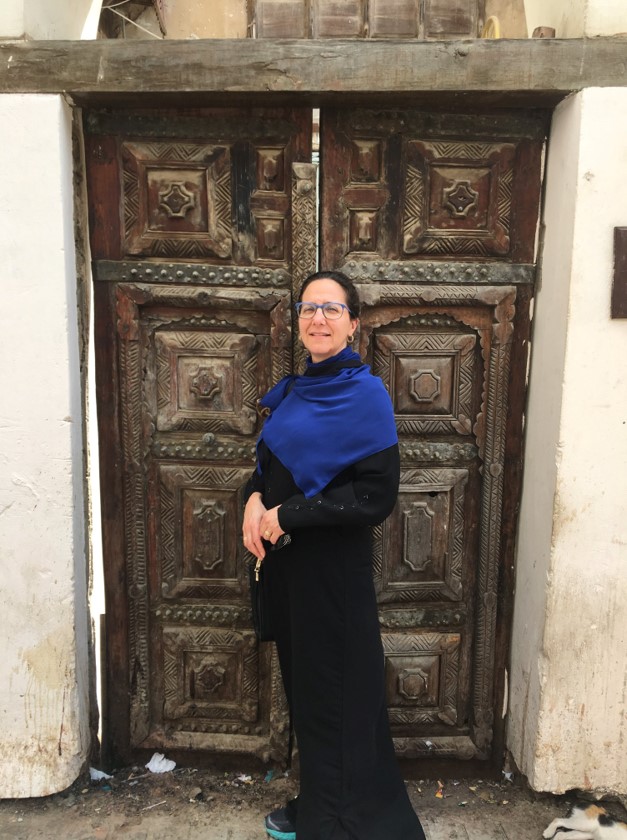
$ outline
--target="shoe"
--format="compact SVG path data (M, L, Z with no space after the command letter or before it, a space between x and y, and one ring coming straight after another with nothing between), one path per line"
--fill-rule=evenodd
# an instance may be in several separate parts
M295 827L287 815L287 808L281 808L272 812L265 817L265 826L267 834L275 840L296 840L296 836Z

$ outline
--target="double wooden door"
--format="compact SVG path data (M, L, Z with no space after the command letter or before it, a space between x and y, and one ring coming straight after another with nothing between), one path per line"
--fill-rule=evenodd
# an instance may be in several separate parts
M105 727L113 753L127 761L142 750L183 750L284 759L287 749L287 715L273 646L256 642L249 618L246 554L240 541L243 487L253 467L259 423L255 402L273 383L303 362L293 340L293 298L304 277L319 266L344 270L359 284L363 305L359 336L360 352L388 387L395 408L402 456L401 490L395 512L374 534L374 562L386 663L387 700L398 753L410 757L489 758L498 742L507 631L520 455L523 395L544 125L536 115L459 115L406 111L324 110L321 118L320 209L318 213L316 168L311 164L311 112L307 109L220 109L189 112L87 112L84 122L96 312L96 343L106 597ZM367 406L356 407L355 422L367 422Z

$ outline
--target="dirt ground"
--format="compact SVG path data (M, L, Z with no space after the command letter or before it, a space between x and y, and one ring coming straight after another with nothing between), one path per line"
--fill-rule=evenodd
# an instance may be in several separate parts
M298 791L295 776L277 771L256 774L222 773L183 767L161 774L150 773L143 766L118 770L112 778L93 782L86 773L66 791L46 798L0 801L0 838L79 840L179 840L191 838L202 840L264 840L263 815L281 805ZM429 840L540 840L543 831L553 818L566 814L575 797L538 795L505 780L501 783L480 780L446 781L429 780L407 782L411 799L423 822ZM615 816L623 817L620 806L610 807Z

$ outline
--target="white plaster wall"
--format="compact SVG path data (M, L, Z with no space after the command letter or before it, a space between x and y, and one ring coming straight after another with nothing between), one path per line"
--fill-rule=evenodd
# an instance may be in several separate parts
M4 394L0 411L0 601L2 608L0 635L0 797L28 797L48 794L65 788L76 778L88 754L88 637L80 387L77 326L70 111L61 97L0 95L0 183L0 240L2 285L5 290L5 305L0 308L0 393Z
M545 234L541 290L537 297L528 410L524 484L519 529L508 744L516 761L535 789L559 792L574 788L627 794L627 519L625 515L627 446L627 320L610 320L610 297L613 263L613 226L627 225L627 142L627 89L587 89L558 105L551 134L546 183Z
M24 0L3 0L0 3L0 39L18 39L24 36Z
M547 26L556 29L556 38L575 38L627 34L627 2L623 0L524 0L528 32L530 37L537 26Z
M589 0L587 5L585 27L585 35L589 37L605 35L627 35L627 2L623 0Z
M586 8L588 4L587 0L525 0L525 9L528 33L530 38L535 28L542 26L555 28L557 38L579 38L583 36L584 30Z
M98 14L93 14L92 7L101 5L101 0L23 0L24 10L24 27L27 38L34 40L77 40L83 38L95 38L97 30L97 20ZM89 20L89 24L86 30L85 25Z

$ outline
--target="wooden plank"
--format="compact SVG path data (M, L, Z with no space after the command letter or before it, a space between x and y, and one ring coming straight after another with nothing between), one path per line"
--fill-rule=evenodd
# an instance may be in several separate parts
M370 0L368 13L369 19L369 29L372 37L392 37L415 38L419 33L419 4L417 0Z
M484 40L433 42L427 41L325 40L279 41L266 40L130 41L21 42L0 44L0 93L66 93L86 99L107 94L168 94L175 95L180 105L184 94L222 94L232 99L236 95L286 94L300 99L317 93L321 102L326 94L411 94L415 99L417 92L531 92L536 102L551 96L554 101L574 90L590 86L627 86L624 38L603 38L569 39Z
M611 300L611 318L627 318L627 227L614 227L614 273Z
M447 38L474 37L478 36L478 3L474 0L425 0L424 15L424 33L426 37L437 38Z
M365 0L314 0L312 7L313 31L314 38L327 38L364 37L364 10Z
M306 5L305 0L257 0L256 7L256 33L258 38L308 38L308 26L306 22Z

